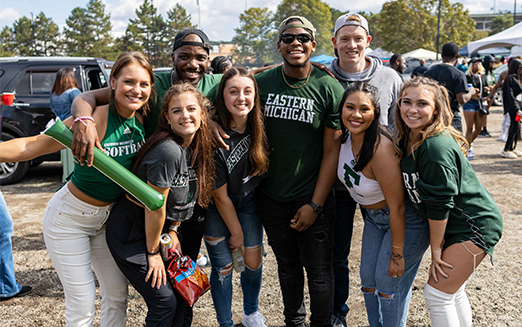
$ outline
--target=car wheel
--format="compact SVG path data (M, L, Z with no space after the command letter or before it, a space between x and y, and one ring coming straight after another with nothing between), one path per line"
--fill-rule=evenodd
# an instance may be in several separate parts
M502 90L498 90L493 97L493 105L496 106L502 106L503 104L502 94Z
M30 165L30 162L27 161L23 162L8 162L0 163L0 185L14 184L24 177ZM1 141L6 141L16 138L8 132L1 132Z

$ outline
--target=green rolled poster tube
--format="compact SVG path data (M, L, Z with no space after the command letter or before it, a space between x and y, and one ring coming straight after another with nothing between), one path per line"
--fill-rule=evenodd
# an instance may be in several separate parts
M152 188L112 158L108 156L97 148L94 148L94 154L93 165L94 167L137 199L146 207L152 211L156 210L162 207L165 200L164 196ZM73 133L61 120L57 119L53 125L47 127L44 134L51 137L63 145L70 149L72 144Z

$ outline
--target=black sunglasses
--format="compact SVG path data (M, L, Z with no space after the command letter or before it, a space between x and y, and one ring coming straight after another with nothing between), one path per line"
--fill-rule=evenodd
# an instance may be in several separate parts
M303 44L303 43L307 43L313 40L312 36L311 35L306 33L301 33L303 34L282 34L281 37L281 41L286 44L290 44L291 43L297 38L298 41Z

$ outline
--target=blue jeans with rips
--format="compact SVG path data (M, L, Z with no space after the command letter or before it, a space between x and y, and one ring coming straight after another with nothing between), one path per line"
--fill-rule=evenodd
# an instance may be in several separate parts
M206 213L205 226L205 234L204 238L212 267L210 279L211 293L218 322L221 327L233 327L231 307L232 301L232 271L227 274L222 274L233 261L229 243L230 231L221 216L216 206L210 205ZM257 212L257 208L254 196L254 191L243 197L230 197L235 208L243 233L245 250L262 247L263 235L263 228ZM262 278L262 264L258 267L245 267L245 271L241 273L241 285L243 292L243 307L245 315L249 315L258 311L258 301Z
M268 237L268 241L274 252L278 265L278 273L284 306L285 325L289 327L298 326L305 326L306 312L304 305L304 276L303 265L307 272L311 311L310 326L331 326L334 286L332 259L336 213L333 193L330 194L324 204L324 208L312 225L303 231L299 232L291 228L291 221L299 208L308 204L312 197L312 194L286 202L280 202L272 199L258 191L257 200L260 217Z
M0 193L0 298L9 297L16 295L21 291L22 287L16 282L13 262L12 249L12 244L11 240L13 233L13 221L1 192Z
M392 244L388 208L374 210L366 209L362 243L360 275L362 288L376 289L373 293L363 291L369 323L370 327L379 326L388 326L392 327L405 326L412 292L412 285L423 256L429 245L430 234L428 222L422 219L409 200L405 200L406 231L405 236L404 251L405 269L403 275L398 278L389 277L388 273ZM389 297L382 297L379 293L389 295Z

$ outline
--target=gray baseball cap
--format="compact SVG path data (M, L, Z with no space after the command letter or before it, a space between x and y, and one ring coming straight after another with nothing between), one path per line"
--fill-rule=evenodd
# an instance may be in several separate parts
M338 30L344 26L354 25L356 26L360 26L365 29L368 35L369 35L369 31L368 24L367 20L361 15L357 13L353 12L342 15L338 18L335 24L334 35L336 34Z

